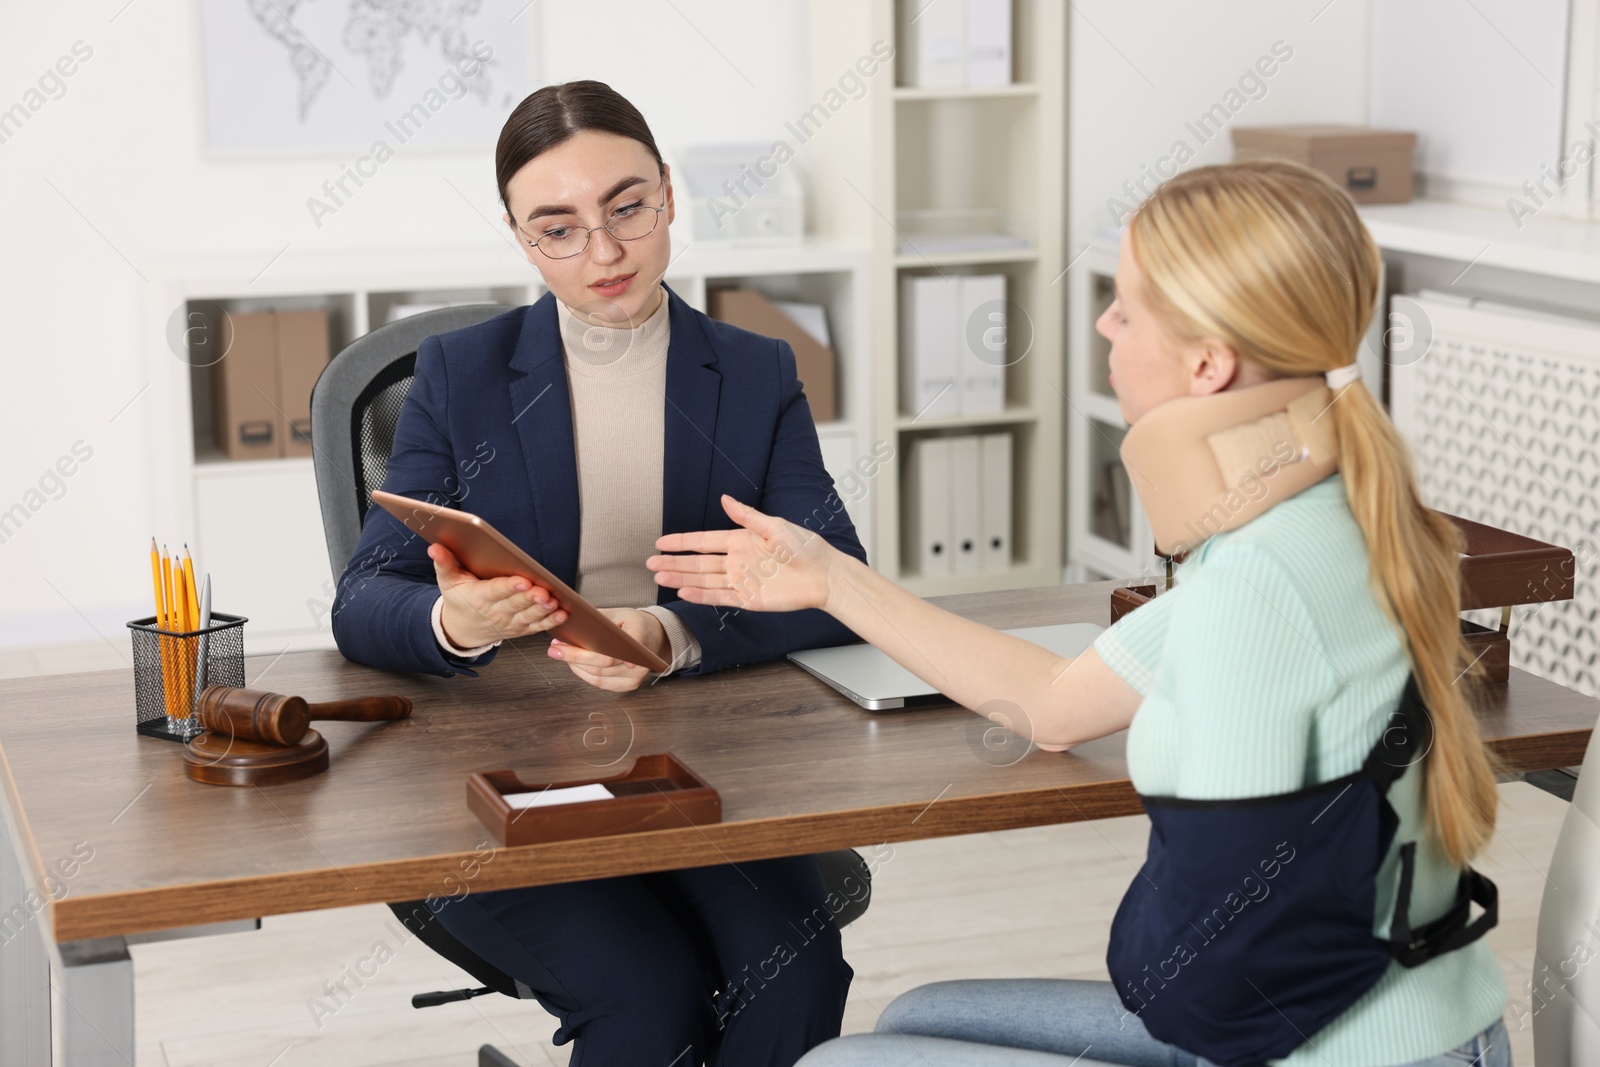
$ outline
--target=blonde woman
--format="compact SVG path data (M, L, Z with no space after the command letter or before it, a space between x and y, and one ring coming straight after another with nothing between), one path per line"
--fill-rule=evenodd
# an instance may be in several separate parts
M1126 728L1129 772L1153 820L1149 857L1116 914L1107 960L1112 983L1033 980L941 983L904 994L883 1013L876 1034L840 1039L808 1054L804 1065L981 1064L1302 1065L1507 1064L1504 978L1481 933L1494 922L1493 886L1467 866L1493 832L1497 795L1491 766L1461 687L1469 663L1459 639L1457 539L1451 524L1421 504L1405 447L1353 362L1376 301L1380 255L1345 194L1320 175L1290 163L1261 162L1195 169L1168 182L1132 218L1122 243L1114 301L1096 327L1111 341L1111 381L1130 429L1122 451L1162 548L1181 557L1176 587L1118 621L1073 662L925 603L794 525L725 500L740 530L664 536L648 566L686 601L755 610L821 608L969 709L1004 701L1022 710L1014 730L1053 751Z

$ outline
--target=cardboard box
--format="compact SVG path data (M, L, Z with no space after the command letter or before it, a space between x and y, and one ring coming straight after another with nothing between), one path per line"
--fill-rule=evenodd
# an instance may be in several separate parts
M1269 157L1287 158L1324 173L1347 192L1355 202L1365 204L1410 202L1413 190L1413 159L1417 135L1411 132L1338 125L1289 125L1265 127L1237 127L1231 130L1235 161Z
M310 422L310 394L316 380L329 361L330 349L327 311L320 310L278 312L230 313L222 315L222 337L225 355L214 367L215 432L217 444L231 461L311 455Z
M330 357L328 313L321 310L277 312L277 364L279 404L278 432L284 456L310 456L312 452L310 402L312 389Z
M759 290L744 288L712 289L708 294L708 312L711 317L759 334L788 342L796 355L798 376L804 387L814 421L818 423L832 422L837 418L836 387L836 357L832 348L821 343Z
M222 316L221 334L224 356L214 367L215 440L230 460L277 458L281 455L281 434L278 428L279 398L276 315L271 312L253 313L227 313Z

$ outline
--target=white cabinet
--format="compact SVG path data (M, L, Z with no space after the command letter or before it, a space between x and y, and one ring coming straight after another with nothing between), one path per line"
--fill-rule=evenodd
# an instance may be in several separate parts
M313 468L310 459L205 464L195 471L196 550L213 582L214 610L248 616L245 632L247 654L275 653L291 643L297 648L332 647L328 618L334 584L324 543Z

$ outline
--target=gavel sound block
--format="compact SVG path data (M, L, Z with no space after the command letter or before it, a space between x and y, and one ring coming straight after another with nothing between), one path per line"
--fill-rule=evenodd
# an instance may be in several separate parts
M366 722L401 720L411 713L411 701L401 696L378 696L312 704L299 697L254 690L211 685L201 694L199 715L205 731L185 746L185 770L190 779L206 783L239 786L272 784L308 778L329 766L327 742L308 723L329 720Z

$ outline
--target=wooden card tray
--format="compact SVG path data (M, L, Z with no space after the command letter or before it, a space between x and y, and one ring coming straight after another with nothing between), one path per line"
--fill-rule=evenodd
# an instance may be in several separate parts
M524 783L512 769L473 773L467 780L467 804L501 844L512 846L721 822L721 800L716 790L670 753L637 757L631 769L619 775L549 783ZM614 798L515 809L505 796L591 784L605 785Z

